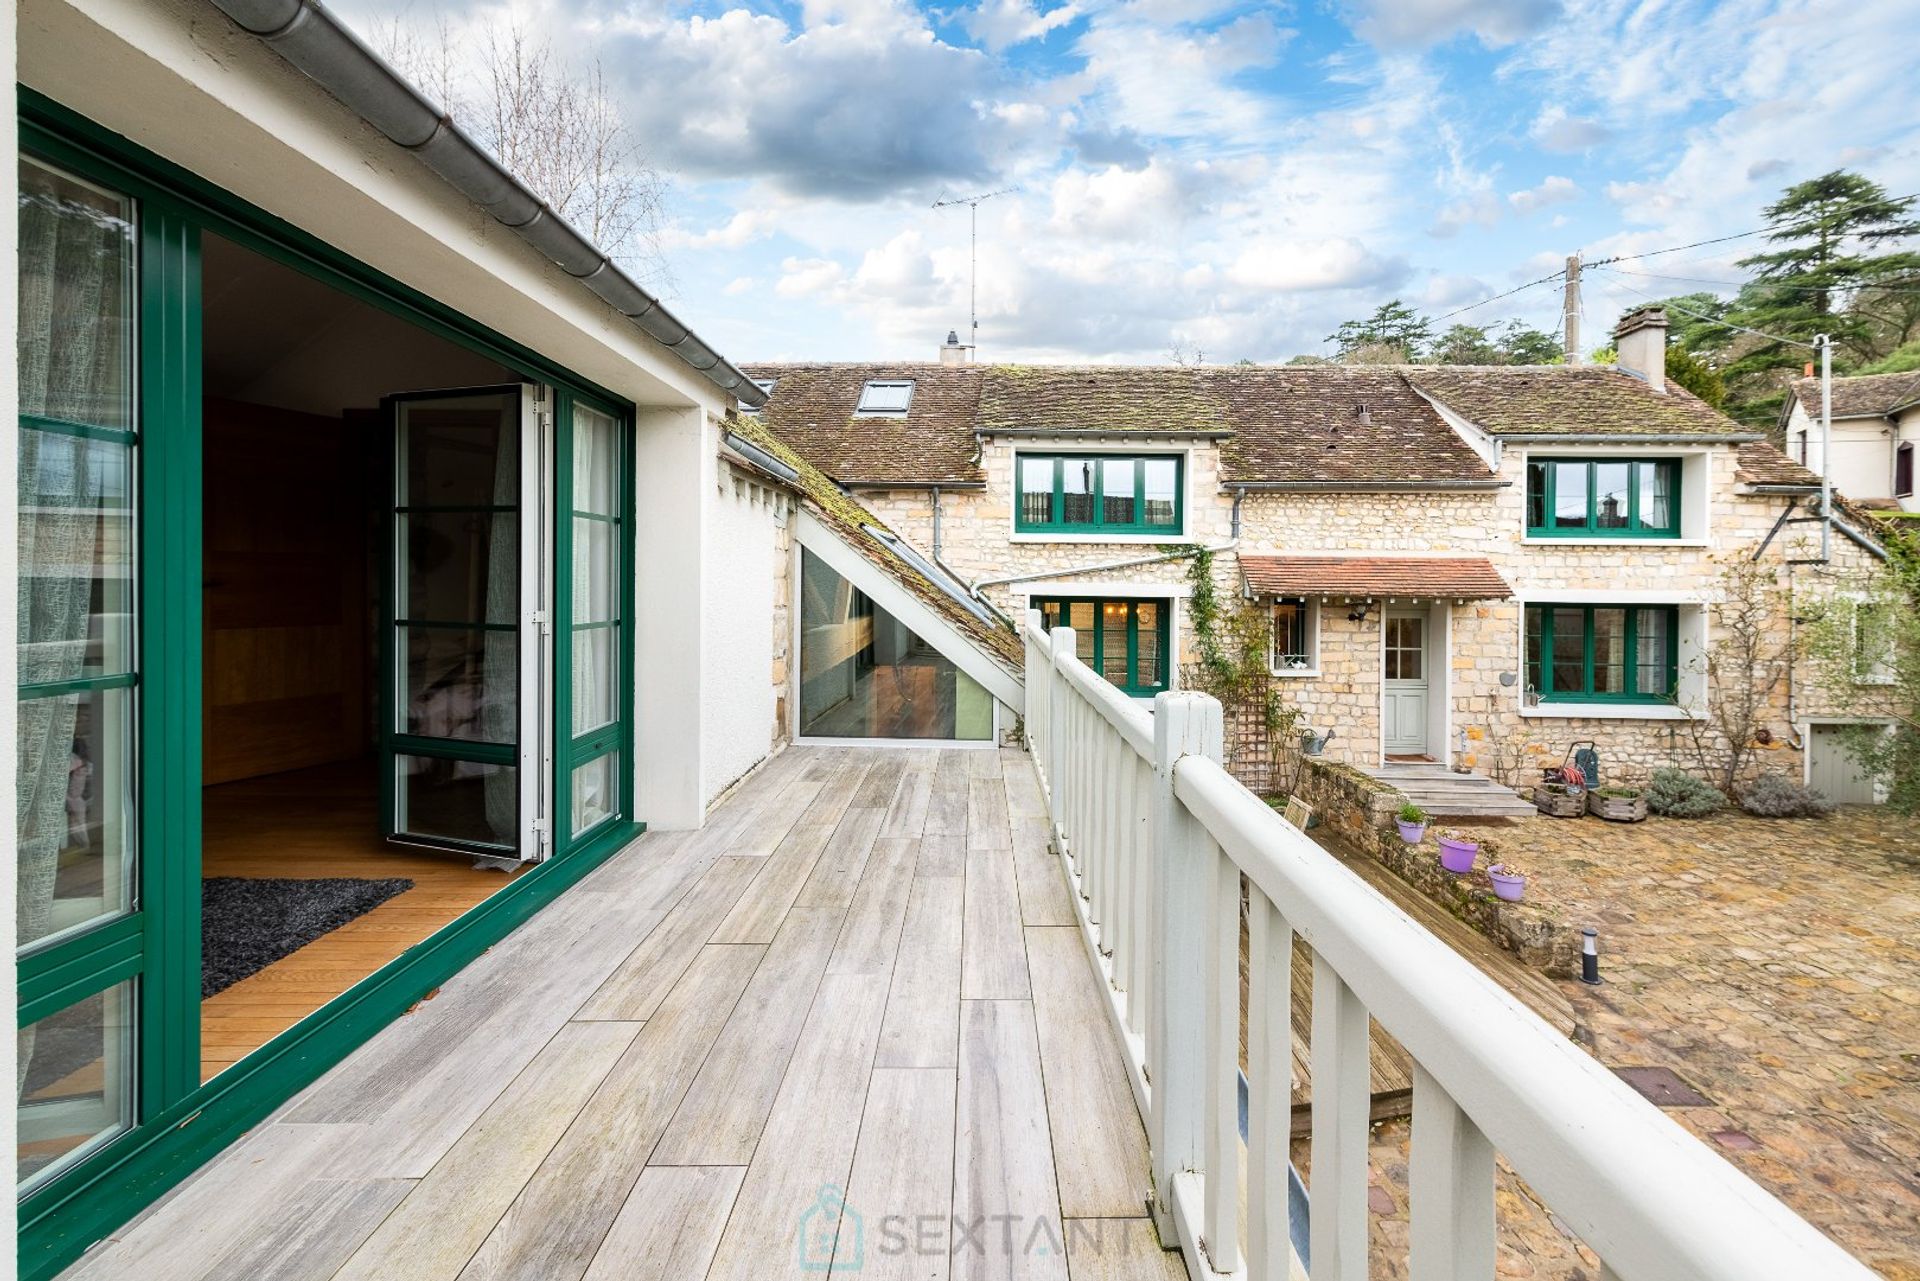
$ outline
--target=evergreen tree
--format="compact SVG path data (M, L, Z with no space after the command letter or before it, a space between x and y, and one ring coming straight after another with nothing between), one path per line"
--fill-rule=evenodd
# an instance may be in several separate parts
M1487 329L1457 322L1435 340L1429 353L1429 360L1440 365L1487 365L1503 363L1501 352L1490 337Z
M1431 322L1395 298L1382 305L1367 319L1345 321L1324 340L1336 345L1336 359L1348 363L1385 363L1410 362L1431 338Z
M1508 322L1498 339L1499 363L1514 364L1556 364L1562 362L1563 354L1560 342L1552 335L1515 319Z

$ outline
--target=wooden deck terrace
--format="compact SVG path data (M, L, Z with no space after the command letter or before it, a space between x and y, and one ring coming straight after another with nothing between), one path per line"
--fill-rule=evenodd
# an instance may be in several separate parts
M1162 1251L1144 1207L1150 1184L1145 1136L1057 860L1049 853L1041 796L1027 755L1014 750L790 748L751 778L695 833L649 834L617 855L67 1272L77 1278L411 1281L640 1281L644 1278L1051 1278L1172 1281L1187 1276L1179 1254Z

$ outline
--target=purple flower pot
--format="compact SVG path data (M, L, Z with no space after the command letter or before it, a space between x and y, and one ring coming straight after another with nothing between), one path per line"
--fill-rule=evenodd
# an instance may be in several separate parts
M1488 874L1495 894L1499 899L1510 902L1519 902L1522 898L1527 877L1507 874L1499 866L1490 869Z
M1472 870L1479 848L1478 842L1459 841L1443 837L1438 840L1441 866L1447 871L1457 875L1466 874Z
M1410 845L1418 845L1423 841L1427 825L1423 823L1416 824L1396 819L1399 834L1404 842Z

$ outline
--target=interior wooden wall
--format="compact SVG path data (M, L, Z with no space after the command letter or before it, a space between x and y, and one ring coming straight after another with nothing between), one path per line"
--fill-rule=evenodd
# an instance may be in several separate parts
M372 592L370 555L377 413L331 418L212 398L205 403L203 614L205 652L203 742L205 783L215 784L360 757L372 744L371 650L376 604Z

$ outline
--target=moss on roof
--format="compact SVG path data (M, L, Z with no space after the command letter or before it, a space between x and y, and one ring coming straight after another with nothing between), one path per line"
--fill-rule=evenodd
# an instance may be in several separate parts
M1024 666L1024 645L1010 629L982 621L869 532L870 527L898 537L881 519L836 485L828 476L780 439L757 415L731 415L725 422L726 429L778 459L796 472L796 485L804 502L841 537L843 542L948 620L959 632L1017 675Z
M1751 432L1669 380L1664 394L1654 391L1645 381L1610 366L1407 366L1402 370L1412 385L1483 429L1497 435L1554 434L1644 436L1667 435L1737 435Z

